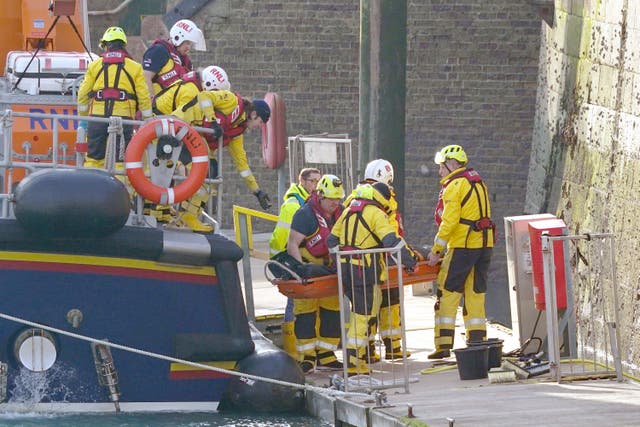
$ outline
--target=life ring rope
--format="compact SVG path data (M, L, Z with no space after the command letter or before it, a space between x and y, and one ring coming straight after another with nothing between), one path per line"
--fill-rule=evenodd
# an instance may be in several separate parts
M198 132L186 123L176 118L165 118L154 119L142 125L137 131L128 145L125 156L125 166L127 175L134 189L143 197L155 203L162 204L171 204L183 201L192 196L200 187L207 175L209 158L207 145ZM183 145L188 149L192 157L192 167L186 179L174 187L162 187L155 184L145 175L143 158L147 145L156 139L165 135L170 135L181 141Z

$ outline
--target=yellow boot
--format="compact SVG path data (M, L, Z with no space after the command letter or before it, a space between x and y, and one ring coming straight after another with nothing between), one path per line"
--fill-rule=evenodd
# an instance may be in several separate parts
M198 219L196 215L188 211L180 213L180 220L188 227L194 231L198 232L209 233L213 231L213 226L209 224L203 223Z
M362 359L362 355L358 356L360 349L356 349L349 348L347 351L347 372L348 376L363 375L370 375L370 370L368 364Z
M213 231L214 227L210 224L202 223L199 218L207 199L207 194L202 188L189 199L181 203L179 217L181 223L182 223L194 231L198 232L209 233Z

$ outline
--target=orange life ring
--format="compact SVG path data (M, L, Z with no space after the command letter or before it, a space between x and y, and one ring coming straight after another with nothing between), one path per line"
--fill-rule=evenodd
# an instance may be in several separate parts
M280 95L272 92L268 92L264 99L271 109L271 115L269 120L262 128L262 150L263 160L266 166L271 169L276 169L280 167L284 161L286 156L287 137L286 128L286 117L284 101Z
M209 159L207 145L198 132L182 120L171 117L163 117L143 124L135 133L127 147L125 155L126 174L135 190L144 198L159 204L171 204L180 202L189 198L199 189L207 175ZM162 135L170 135L180 140L189 151L192 158L192 166L186 179L174 187L161 187L151 182L144 172L142 159L147 145Z

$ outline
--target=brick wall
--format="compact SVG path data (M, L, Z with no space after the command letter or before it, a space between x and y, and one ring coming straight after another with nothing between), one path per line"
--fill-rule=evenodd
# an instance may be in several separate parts
M508 322L507 276L502 217L523 213L535 101L540 22L533 8L525 2L509 0L416 0L408 2L408 50L407 78L405 219L409 240L416 244L430 244L435 232L432 215L438 192L438 176L433 164L433 155L440 146L459 143L467 149L473 166L481 172L492 190L493 215L499 227L499 239L492 266L489 311L497 320ZM197 66L219 64L229 73L234 90L249 97L260 96L269 90L280 93L286 101L289 135L329 132L346 133L358 139L358 115L359 0L354 0L213 0L193 18L207 36L208 52L192 55ZM226 191L224 206L226 227L231 225L231 204L258 208L257 201L247 191L229 161L225 167ZM258 134L248 134L245 143L252 168L264 189L275 199L277 172L263 167Z
M498 226L498 241L494 253L487 306L488 316L504 322L509 321L505 246L502 217L523 214L535 102L540 23L533 8L521 1L410 1L408 19L407 117L406 128L406 220L409 236L419 237L421 243L431 243L435 230L432 213L438 194L438 173L432 159L438 148L450 144L462 144L470 158L470 166L477 168L489 186L492 196L492 215Z

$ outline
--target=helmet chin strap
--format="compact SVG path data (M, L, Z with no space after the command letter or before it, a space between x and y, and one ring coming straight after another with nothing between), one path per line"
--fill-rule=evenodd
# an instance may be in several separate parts
M449 160L450 159L446 159L444 163L443 163L449 174L450 173L453 171L449 168L449 167L447 163Z

